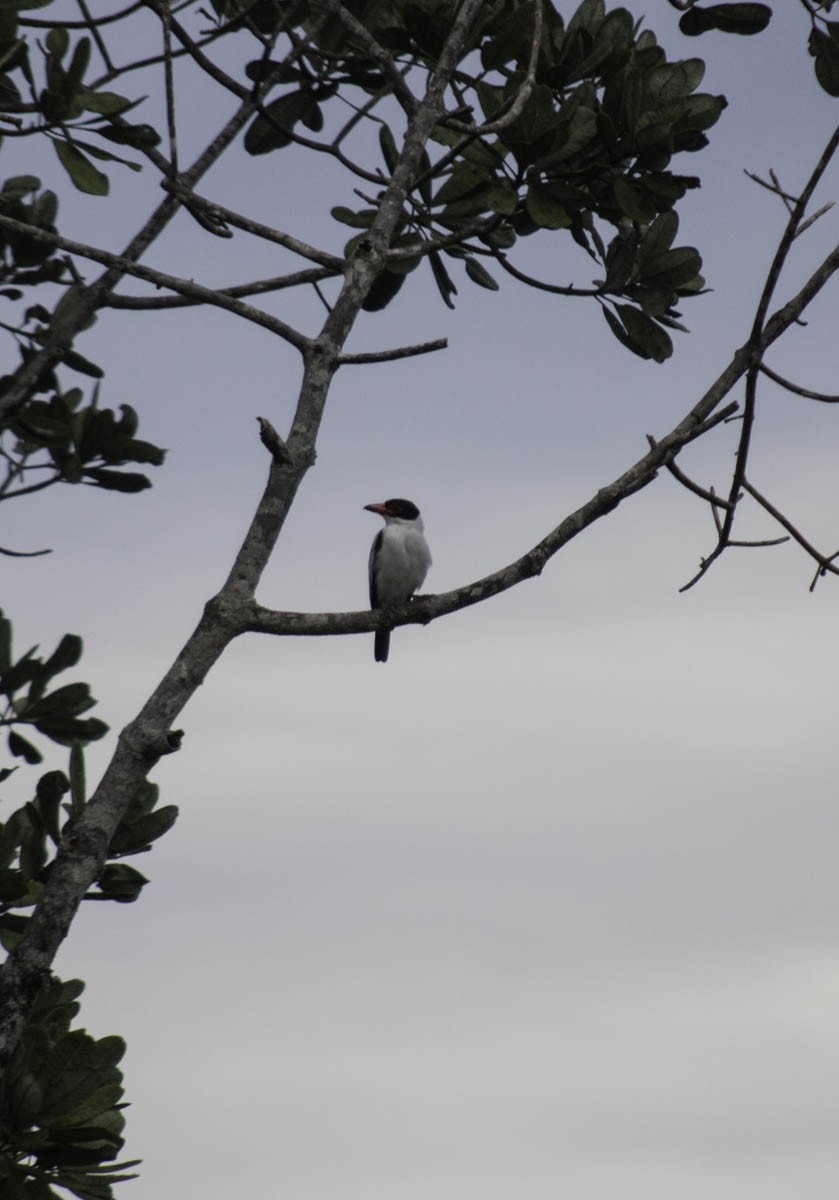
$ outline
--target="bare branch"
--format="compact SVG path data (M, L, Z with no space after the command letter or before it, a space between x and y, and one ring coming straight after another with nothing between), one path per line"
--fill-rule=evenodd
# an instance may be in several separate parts
M575 286L554 285L537 279L523 272L512 264L504 253L494 248L491 251L493 257L506 273L536 289L555 294L569 296L597 297L603 294L603 288L579 288Z
M441 338L432 341L388 350L350 354L342 354L339 359L340 365L355 365L386 362L425 354L447 349L449 341L445 338Z
M773 294L813 193L839 145L839 127L836 127L806 185L797 200L771 264L758 304L752 330L751 343L756 347L761 337ZM757 356L747 379L747 391L743 414L743 425L729 495L733 507L736 503L736 496L745 473L754 418L756 391L756 380L759 358ZM734 518L734 506L723 521L723 540L729 536Z
M819 568L817 575L822 575L828 572L839 575L839 568L833 565L833 561L839 552L830 556L823 556L776 507L753 486L747 480L743 480L742 487L749 494L762 506L817 563Z
M335 277L338 272L324 267L304 270L294 273L269 279L218 289L221 294L236 298L274 292L316 283ZM194 306L205 301L184 296L150 296L138 297L120 294L112 294L102 306L126 310L156 310Z
M172 49L172 28L171 0L161 0L158 8L163 26L164 64L166 113L169 141L169 155L171 167L171 175L175 178L178 174L177 125L176 121Z
M59 26L70 29L93 29L111 23L119 22L124 18L142 9L145 5L145 0L137 0L125 8L116 12L95 19L86 15L86 20L50 20L18 16L17 23L22 27L26 27L50 29Z
M717 544L708 556L703 559L699 571L681 590L686 590L695 585L723 552L730 540L738 498L746 471L755 414L757 382L763 352L800 313L808 301L799 304L800 298L812 288L810 299L839 267L839 246L828 256L797 295L767 321L768 309L782 270L790 251L813 193L839 145L839 127L836 127L795 205L772 261L758 304L747 349L751 360L747 374L743 421L728 497L730 506L725 512Z
M729 508L729 501L720 499L712 490L703 488L692 480L672 461L667 461L665 465L670 474L685 488L709 503L714 508ZM651 435L647 435L647 440L652 448L657 444L655 439Z
M224 222L266 241L279 245L304 258L330 268L335 274L343 273L345 266L345 259L320 250L290 235L251 219L199 195L192 190L179 185L174 186L164 183L164 187L174 193L180 200L206 212L210 219Z
M297 330L267 313L208 287L158 271L109 252L53 234L36 226L26 224L0 214L0 226L58 247L116 270L121 275L128 274L176 292L191 299L230 311L278 335L305 354L311 346L311 340Z
M759 369L769 378L790 392L798 395L824 403L839 403L839 395L832 395L807 389L788 380L761 362Z
M4 547L0 547L0 555L24 558L42 556L53 552L50 548L32 552L25 552L15 551Z
M93 19L87 5L86 0L77 0L79 8L83 15L87 27L98 49L106 68L112 70L113 68L113 63L110 58L106 45L98 27L99 23Z

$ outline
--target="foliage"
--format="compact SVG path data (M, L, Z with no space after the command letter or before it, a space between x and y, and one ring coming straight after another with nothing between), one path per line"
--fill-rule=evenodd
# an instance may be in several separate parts
M6 1200L60 1200L56 1187L70 1192L81 1200L110 1200L113 1184L136 1177L127 1172L137 1161L115 1162L124 1142L122 1132L124 1127L122 1073L117 1066L126 1051L121 1037L93 1038L83 1030L69 1028L79 1011L78 999L84 988L82 981L53 979L40 995L28 1015L22 1036L0 1089L0 1187Z

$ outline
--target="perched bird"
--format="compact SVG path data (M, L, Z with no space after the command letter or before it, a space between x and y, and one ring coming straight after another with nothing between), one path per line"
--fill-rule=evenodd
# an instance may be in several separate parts
M411 501L395 498L382 503L365 505L365 509L384 517L385 525L374 540L369 557L369 584L371 609L382 609L400 605L407 601L422 584L432 560L429 548L424 535L424 525L418 509ZM375 632L374 654L377 662L387 662L391 629L383 628Z

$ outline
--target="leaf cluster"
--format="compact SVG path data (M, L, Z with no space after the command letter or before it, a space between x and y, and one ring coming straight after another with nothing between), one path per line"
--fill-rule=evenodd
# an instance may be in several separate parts
M16 944L29 919L23 911L36 903L51 872L55 853L66 838L72 835L73 826L87 803L83 747L83 738L72 742L68 775L60 770L49 770L38 779L33 798L11 814L0 826L0 941L8 951ZM85 898L130 903L138 898L149 879L122 860L150 850L153 844L171 828L179 814L175 805L158 806L159 788L146 781L137 788L108 848L108 857L93 890ZM6 778L17 768L5 768L1 779Z
M61 282L65 274L65 266L52 247L28 235L0 229L0 281L7 286L0 289L0 295L15 301L23 296L20 286L49 282ZM36 176L24 175L7 178L0 189L0 213L22 223L32 225L51 233L56 233L55 221L58 209L58 201L55 192L41 189L41 182Z
M85 984L77 980L63 982L54 978L37 998L28 1015L22 1036L0 1089L0 1191L7 1200L57 1200L68 1191L81 1200L112 1200L112 1185L135 1176L127 1173L138 1161L115 1162L124 1142L123 1077L118 1065L126 1050L123 1039L113 1036L96 1039L82 1029L70 1029Z
M84 404L82 389L75 388L65 392L56 390L49 400L32 399L9 421L8 430L14 441L10 452L20 474L28 470L50 468L53 473L51 482L82 483L124 493L134 493L152 486L149 478L143 473L116 469L129 464L160 466L165 459L165 450L137 436L138 418L136 411L128 404L120 405L119 413L98 406L97 388L89 404ZM99 368L71 350L64 361L78 370L101 373ZM33 456L40 456L33 465Z
M79 131L100 135L109 141L142 149L156 145L160 139L156 131L146 124L134 125L125 120L125 114L141 102L86 83L92 48L91 38L85 35L72 40L67 28L58 23L49 30L43 43L36 43L39 53L32 55L30 43L19 26L19 9L36 5L11 2L0 6L0 113L9 114L9 119L18 125L21 134L46 132L50 137L59 161L76 188L88 194L106 196L109 190L109 178L92 160L119 163L134 170L141 170L140 164L117 155L98 144L79 139ZM17 114L24 114L31 120L29 125Z
M673 155L701 150L726 103L724 98L699 91L705 65L698 59L670 62L650 31L642 31L626 8L607 9L604 0L584 0L567 22L552 4L547 3L535 63L535 87L528 84L535 14L532 0L494 0L483 7L456 73L456 115L442 119L431 136L442 150L434 163L426 154L390 247L403 253L391 259L365 302L366 310L381 310L399 292L411 270L426 258L441 296L450 307L457 288L445 260L461 260L471 281L491 290L499 286L488 266L509 253L520 239L539 233L567 232L606 272L591 290L612 302L610 326L635 353L660 361L673 350L666 328L682 328L676 303L702 292L701 260L697 250L663 245L662 227L649 231L700 180L671 170ZM309 47L292 68L262 59L249 65L249 78L287 88L256 117L246 133L245 149L263 155L293 143L299 123L316 132L324 126L324 103L335 96L351 100L353 88L370 97L388 86L375 60L337 17L315 25L316 6L297 5L300 32L313 31ZM451 0L384 0L372 4L357 1L345 5L404 71L434 68L453 14ZM389 124L380 120L381 178L386 181L398 160L397 137ZM371 227L378 209L337 206L331 211L337 220L363 231ZM228 20L244 12L240 3L216 3L216 10ZM344 253L350 257L366 239L362 231L349 240ZM655 246L671 257L656 263Z
M76 742L85 744L103 737L109 727L97 718L86 718L81 715L96 705L88 684L79 682L52 688L53 678L78 663L82 652L82 639L76 635L68 634L62 637L55 651L47 658L38 657L35 645L18 659L13 658L11 622L0 611L0 725L8 728L8 746L10 754L32 765L41 762L43 757L38 748L18 732L19 726L27 726L59 745L68 746ZM0 773L0 781L9 775L11 769L7 768Z

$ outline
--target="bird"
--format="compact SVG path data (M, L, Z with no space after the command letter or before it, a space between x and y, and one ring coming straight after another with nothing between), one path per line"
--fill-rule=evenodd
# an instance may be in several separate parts
M370 603L372 609L384 609L404 604L423 583L432 561L419 509L412 501L394 497L382 503L367 504L364 508L383 517L385 523L372 544L368 564ZM374 655L376 662L387 662L391 628L380 628L375 632Z

